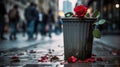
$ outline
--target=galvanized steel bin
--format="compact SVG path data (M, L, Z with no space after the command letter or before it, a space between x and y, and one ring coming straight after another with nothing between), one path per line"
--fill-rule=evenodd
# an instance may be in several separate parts
M63 22L63 27L64 43L64 51L65 57L63 58L67 59L71 56L74 56L78 58L79 59L83 60L87 58L90 58L92 53L93 36L92 34L93 28L93 23L94 23L96 19L90 18L92 19L82 19L74 17L70 18L62 18Z

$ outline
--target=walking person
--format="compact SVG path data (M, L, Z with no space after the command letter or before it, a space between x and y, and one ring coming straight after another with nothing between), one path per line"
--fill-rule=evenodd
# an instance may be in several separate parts
M4 28L6 23L5 22L6 9L5 6L3 2L0 2L0 40L6 40L6 38L4 36Z
M48 20L48 16L42 9L41 12L39 14L40 25L41 27L40 31L42 38L43 40L44 38L45 37L47 33L46 28Z
M17 31L17 25L20 19L20 17L18 9L18 5L14 5L12 9L10 10L8 14L10 27L10 38L9 36L10 40L16 40L17 39L16 35Z
M35 39L37 39L38 35L38 29L40 21L39 18L39 13L40 13L38 8L36 4L36 11L35 9L36 14L36 18L34 26L34 31Z
M53 25L55 25L55 20L54 15L52 9L49 9L48 14L48 21L49 29L48 34L51 39L52 37L52 35L51 35L53 31Z
M36 8L36 4L32 2L33 3L29 3L31 4L25 9L25 15L24 13L25 17L25 18L27 22L27 28L28 36L28 40L33 40L35 38L33 37L34 31L35 22L38 18L38 13Z
M57 24L56 24L55 28L55 32L58 36L62 31L62 27L63 23L61 18L62 17L58 16Z

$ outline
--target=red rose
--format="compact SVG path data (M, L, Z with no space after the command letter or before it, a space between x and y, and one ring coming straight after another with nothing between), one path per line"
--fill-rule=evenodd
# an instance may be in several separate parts
M77 60L77 58L73 56L72 56L68 58L68 62L71 63L75 63Z
M76 7L75 6L74 11L76 16L82 18L80 17L84 17L84 15L85 15L87 11L87 7L83 6L85 5L81 5Z

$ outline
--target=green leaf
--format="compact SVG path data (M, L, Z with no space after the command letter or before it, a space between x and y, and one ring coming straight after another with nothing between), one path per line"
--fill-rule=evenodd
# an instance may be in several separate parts
M71 12L67 12L66 14L65 12L65 17L72 17L73 15L73 13Z
M95 12L94 10L93 17L94 18L99 18L100 16L100 12L96 10Z
M93 24L98 25L99 25L99 22L96 22Z
M99 24L104 24L105 22L104 18L103 20L102 18L100 21L99 19Z
M101 31L100 33L99 29L94 29L93 32L93 36L97 38L100 38L101 36Z
M88 13L86 13L85 17L90 17L90 14Z
M97 25L101 25L105 23L107 21L104 19L102 19L97 22L93 24Z

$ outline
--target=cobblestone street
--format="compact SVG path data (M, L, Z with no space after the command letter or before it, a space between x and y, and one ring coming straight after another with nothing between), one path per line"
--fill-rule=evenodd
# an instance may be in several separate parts
M34 45L29 45L28 47L24 47L17 49L19 48L14 49L14 48L10 50L4 50L0 52L0 66L3 67L24 67L22 66L27 67L42 67L40 66L46 67L44 66L51 67L78 67L82 66L80 67L120 67L120 54L119 49L116 49L112 47L107 46L98 41L99 40L94 39L93 50L93 57L97 60L93 63L77 63L79 62L73 63L71 65L71 63L63 65L60 63L64 62L64 53L63 38L63 34L62 34L58 36L53 34L53 37L54 38L50 39L46 37L46 39L41 41L39 37L35 43L34 41ZM41 57L46 55L46 54L50 56L50 55L55 56L56 56L60 59L58 61L54 62L50 62L50 58L49 61L45 62L40 62L38 61L42 58ZM26 45L26 44L21 42L19 43L13 42L14 44L16 43L16 45L20 46L20 44L22 44L21 47L23 44ZM16 60L14 60L14 56L15 57L19 58ZM20 36L19 34L18 38ZM18 40L16 41L21 41L19 40ZM30 44L29 42L28 44Z

